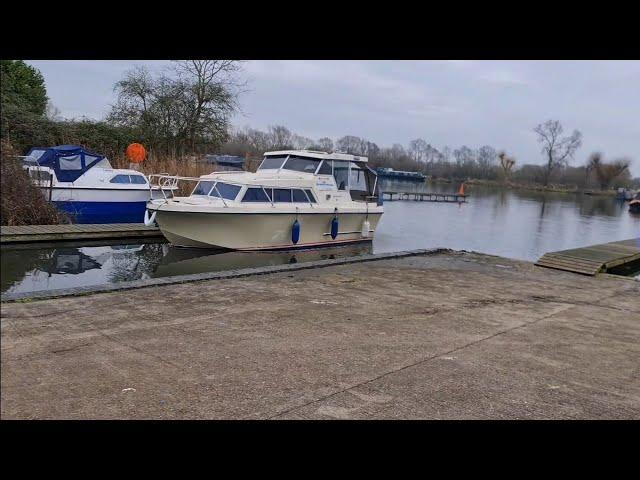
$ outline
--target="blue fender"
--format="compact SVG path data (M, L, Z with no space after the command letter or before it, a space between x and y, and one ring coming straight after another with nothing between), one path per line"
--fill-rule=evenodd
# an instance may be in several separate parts
M335 239L337 237L338 233L339 222L337 217L334 217L331 223L331 235L332 239Z
M301 230L300 224L296 218L292 226L292 230L291 237L293 244L297 244L300 238L300 228Z

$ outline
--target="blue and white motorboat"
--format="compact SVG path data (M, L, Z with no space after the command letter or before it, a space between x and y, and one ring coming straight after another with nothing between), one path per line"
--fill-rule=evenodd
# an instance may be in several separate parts
M33 182L52 203L60 210L71 215L73 223L142 223L145 215L146 204L150 199L171 198L177 187L173 186L162 187L150 184L148 178L139 171L128 169L113 169L107 158L77 145L62 145L54 147L33 147L23 161L23 165L28 172Z

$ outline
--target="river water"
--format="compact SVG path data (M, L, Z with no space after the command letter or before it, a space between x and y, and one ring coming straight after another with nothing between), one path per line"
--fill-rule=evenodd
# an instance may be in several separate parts
M79 244L42 248L1 248L1 292L25 292L56 289L142 279L307 261L319 259L423 248L445 247L460 250L471 250L523 260L536 260L546 252L633 238L640 240L640 216L628 213L628 204L611 197L501 189L495 187L473 186L466 191L470 196L466 204L405 201L388 201L384 203L385 211L372 244L289 252L258 253L230 252L223 253L205 250L176 248L165 243L93 244ZM457 191L458 184L414 184L402 182L387 182L383 188L388 191L427 191L449 193Z

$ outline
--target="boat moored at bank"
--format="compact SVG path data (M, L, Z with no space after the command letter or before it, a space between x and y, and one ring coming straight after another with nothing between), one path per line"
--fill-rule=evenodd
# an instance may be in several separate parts
M166 185L184 180L197 182L190 196L153 200L148 203L147 223L156 222L164 235L172 244L185 247L209 247L239 250L266 250L317 247L367 241L371 241L383 212L378 190L376 173L367 166L367 158L340 153L331 153L303 150L266 152L257 172L216 172L196 178L166 176L161 183Z
M148 178L140 172L130 169L114 169L107 158L77 145L64 145L53 147L33 147L23 159L23 166L27 171L33 183L40 189L44 196L60 210L71 215L73 223L139 223L143 221L147 202L151 199L171 197L176 188L171 186L160 187L150 185Z

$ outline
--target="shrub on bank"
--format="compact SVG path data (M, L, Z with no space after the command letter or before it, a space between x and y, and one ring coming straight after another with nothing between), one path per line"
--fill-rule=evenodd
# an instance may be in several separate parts
M22 169L22 164L19 158L13 158L19 153L8 143L4 141L0 143L0 224L5 225L36 225L70 223L70 218L56 209L54 205L47 201L38 188L33 185L26 171Z

